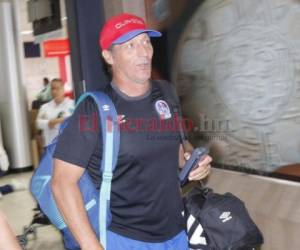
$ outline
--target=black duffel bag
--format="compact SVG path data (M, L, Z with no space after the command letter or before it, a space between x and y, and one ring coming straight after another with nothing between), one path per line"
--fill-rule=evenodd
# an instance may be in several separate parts
M185 215L187 223L187 230L189 241L189 245L190 249L205 250L246 250L254 249L263 244L263 235L251 218L243 202L239 198L228 192L224 194L215 194L211 188L195 187L184 197L185 211Z

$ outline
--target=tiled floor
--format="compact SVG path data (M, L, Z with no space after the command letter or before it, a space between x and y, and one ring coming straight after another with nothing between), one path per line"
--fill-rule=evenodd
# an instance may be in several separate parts
M0 210L5 213L13 229L15 230L16 234L22 234L24 227L29 225L31 223L33 216L35 212L32 210L36 205L30 193L27 188L27 190L17 191L4 196L0 200ZM42 226L36 229L37 235L35 240L32 234L28 238L28 243L25 250L62 250L64 249L59 232L52 226ZM4 177L0 177L0 185L8 184L13 179L19 180L28 184L32 173L30 171L29 173L13 174L8 175Z

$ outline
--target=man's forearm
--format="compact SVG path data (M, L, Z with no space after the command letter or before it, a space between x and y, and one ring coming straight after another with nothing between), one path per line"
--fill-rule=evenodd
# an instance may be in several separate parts
M61 124L64 120L66 118L58 118L50 120L49 119L48 126L51 130L53 128L57 125Z
M103 250L89 222L80 191L77 185L75 183L74 185L57 183L54 182L52 185L53 194L59 209L62 214L65 221L72 233L75 238L79 244L82 250Z
M17 241L17 239L15 235L7 221L4 215L0 212L0 242L1 242L0 246L0 250L21 250L21 248Z

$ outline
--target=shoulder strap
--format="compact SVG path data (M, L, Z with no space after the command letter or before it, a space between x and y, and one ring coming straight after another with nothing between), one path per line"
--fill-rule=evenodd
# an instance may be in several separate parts
M94 100L97 105L101 124L101 129L103 141L103 148L102 159L100 167L100 171L102 172L102 180L99 197L99 217L100 237L101 243L106 250L106 230L111 217L110 208L111 180L112 182L113 172L116 166L119 152L120 140L120 132L118 126L118 122L117 113L114 105L110 98L104 93L99 91L100 92L87 92L82 95L77 102L77 107L85 98L90 97Z
M155 80L154 83L158 85L163 94L164 97L166 98L167 102L171 104L173 111L173 112L180 113L180 102L174 85L171 83L167 81L163 80Z
M183 146L187 139L185 138L187 138L185 134L181 125L182 117L181 109L180 106L180 102L174 85L171 83L167 81L161 80L157 80L153 82L155 82L162 92L163 95L166 100L171 106L171 108L174 114L178 115L179 121L179 128L180 138Z
M104 93L99 91L93 92L86 92L82 94L77 102L76 106L78 106L85 98L90 97L94 100L97 106L99 114L101 125L101 129L103 141L103 148L104 146L103 153L102 162L99 170L103 173L111 172L115 169L117 161L119 150L120 141L119 136L120 138L120 133L118 127L118 122L117 113L114 105L110 98Z

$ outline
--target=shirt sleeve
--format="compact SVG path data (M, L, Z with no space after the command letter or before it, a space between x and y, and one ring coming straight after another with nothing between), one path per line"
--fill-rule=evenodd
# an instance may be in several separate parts
M48 128L49 119L47 119L45 118L46 114L46 110L44 105L43 104L38 112L38 114L36 120L36 126L39 130L40 129L44 130Z
M66 118L70 116L71 116L74 111L75 107L74 101L70 99L68 101L64 112L65 112L64 118Z
M85 168L87 167L92 154L96 148L98 141L102 139L99 126L101 125L99 118L97 107L93 100L91 98L87 98L77 107L72 115L67 122L68 123L61 134L59 135L58 140L54 154L54 158L59 159L78 166Z
M67 112L67 116L73 115L72 114L74 111L75 107L74 100L70 100L69 103Z

